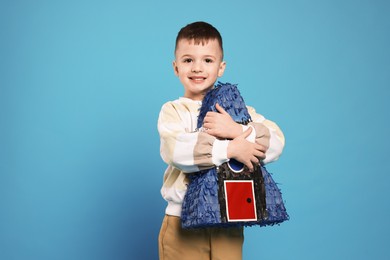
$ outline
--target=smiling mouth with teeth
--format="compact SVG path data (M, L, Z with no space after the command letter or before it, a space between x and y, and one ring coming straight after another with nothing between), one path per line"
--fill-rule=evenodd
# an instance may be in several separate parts
M203 81L207 78L203 77L189 77L192 81L199 82Z

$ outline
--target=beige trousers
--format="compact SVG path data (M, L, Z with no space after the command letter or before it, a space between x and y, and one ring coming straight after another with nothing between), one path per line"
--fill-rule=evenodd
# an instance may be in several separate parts
M166 215L163 220L159 236L159 254L160 260L238 260L242 259L243 233L243 228L215 228L193 229L187 230L181 228L181 222L179 217Z

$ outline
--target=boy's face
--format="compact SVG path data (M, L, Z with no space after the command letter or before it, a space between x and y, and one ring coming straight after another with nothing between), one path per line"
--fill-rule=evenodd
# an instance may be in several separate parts
M184 97L185 97L195 100L203 100L205 94L212 88L218 77L222 77L226 64L222 60L222 51L217 40L209 40L207 43L195 45L193 42L186 39L183 39L178 42L175 54L175 61L173 62L174 72L179 78L185 89Z

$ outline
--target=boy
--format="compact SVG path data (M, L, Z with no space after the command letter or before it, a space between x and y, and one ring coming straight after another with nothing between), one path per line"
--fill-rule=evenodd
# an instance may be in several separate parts
M243 228L210 228L185 230L181 228L180 218L182 202L187 190L188 174L220 165L230 159L235 159L243 163L251 170L253 166L261 161L267 163L278 159L284 147L284 136L278 126L255 112L253 108L247 107L253 121L246 126L238 124L220 106L216 105L218 112L207 112L202 129L196 129L197 123L197 118L203 97L214 85L218 77L223 75L226 64L223 60L223 48L221 34L211 25L204 22L195 22L184 27L180 30L176 39L175 58L173 65L174 71L184 87L184 96L176 100L165 103L162 107L158 121L158 127L161 143L160 151L163 159L168 165L164 175L164 182L161 191L163 197L168 203L159 236L159 255L161 260L211 259L236 260L242 258Z

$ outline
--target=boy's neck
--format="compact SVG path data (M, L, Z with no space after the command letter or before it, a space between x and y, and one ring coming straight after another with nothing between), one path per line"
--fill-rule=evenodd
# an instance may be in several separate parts
M184 96L180 97L180 99L184 99L189 100L195 102L199 102L200 103L204 100L202 99L203 100L198 99L194 99L187 97Z

